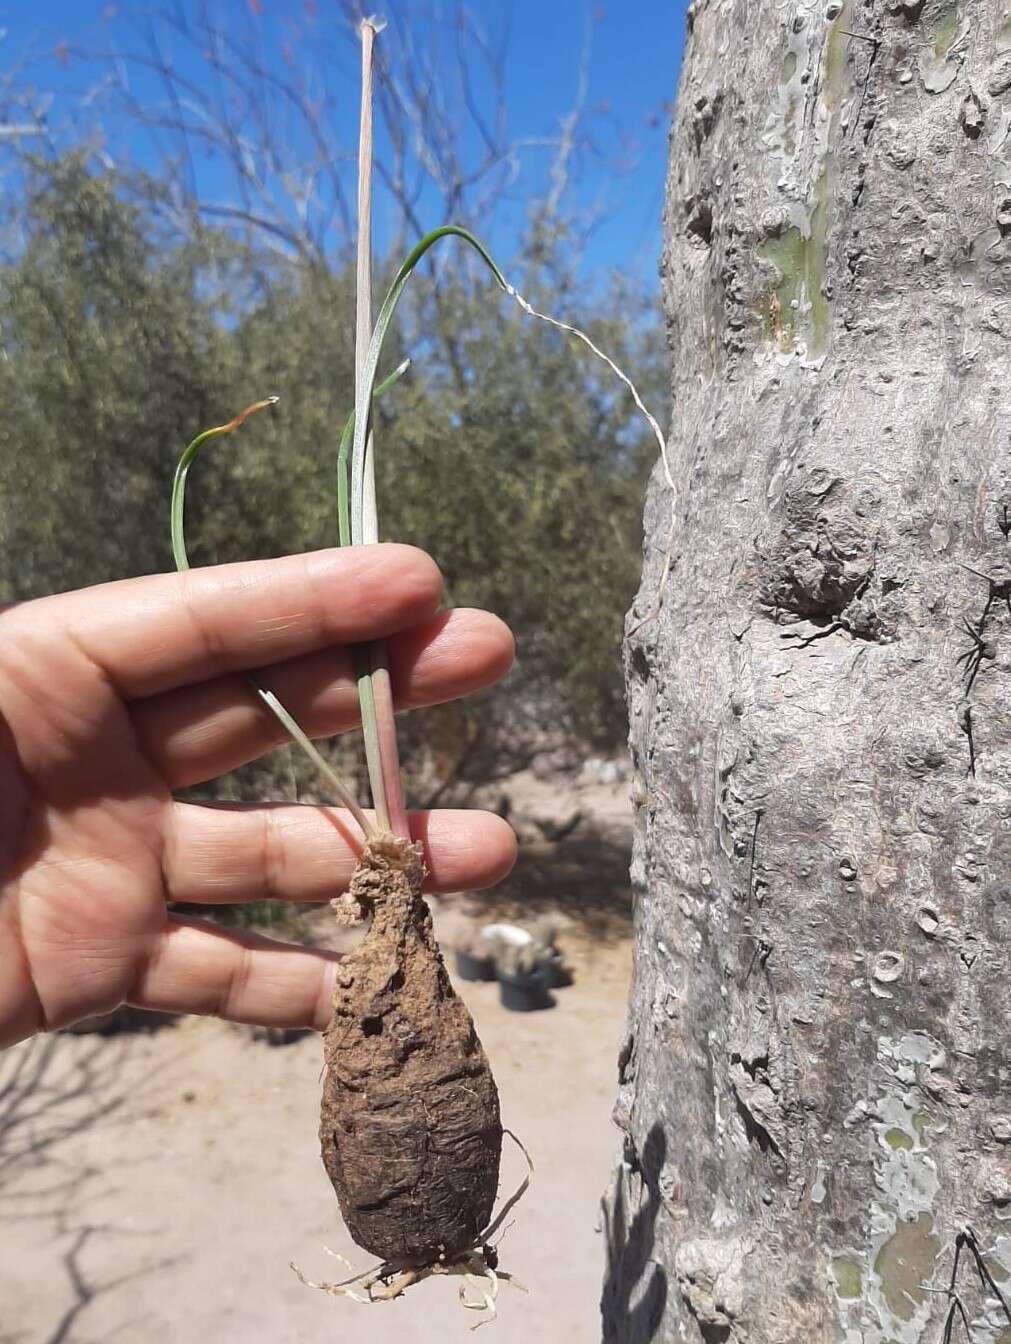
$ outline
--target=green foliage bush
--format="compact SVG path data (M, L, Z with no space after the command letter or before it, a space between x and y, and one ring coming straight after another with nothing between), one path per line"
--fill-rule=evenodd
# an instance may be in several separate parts
M193 472L187 533L193 564L278 554L335 542L334 465L338 431L353 400L353 275L350 267L279 258L196 222L168 232L157 182L94 171L75 155L36 164L28 195L9 205L21 240L0 276L0 598L13 600L171 566L167 507L175 460L191 437L263 395L278 393L282 404L203 456ZM441 264L438 285L419 275L392 343L416 361L377 416L383 533L426 547L443 567L450 603L486 606L508 619L519 637L520 661L505 698L493 692L476 705L428 715L414 754L436 785L454 773L486 770L489 749L551 730L605 747L621 742L625 731L618 643L638 574L641 497L655 447L632 415L631 401L583 348L519 314L475 269ZM619 283L585 296L566 267L566 238L534 222L526 248L506 271L533 302L582 326L627 369L659 411L662 399L662 340L642 297ZM291 764L285 754L231 785L240 797L287 790Z

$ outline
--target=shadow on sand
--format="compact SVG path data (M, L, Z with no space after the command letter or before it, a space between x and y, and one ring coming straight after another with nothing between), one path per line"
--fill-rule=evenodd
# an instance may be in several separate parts
M0 1333L0 1344L69 1344L78 1320L94 1300L130 1281L166 1267L171 1260L150 1261L111 1277L96 1279L84 1263L87 1249L96 1237L132 1235L87 1219L84 1210L103 1172L99 1168L68 1162L62 1154L63 1141L95 1126L113 1123L115 1115L134 1094L139 1080L125 1041L98 1035L87 1039L58 1034L33 1038L0 1054L0 1243L17 1246L17 1225L42 1223L53 1240L63 1245L59 1257L66 1285L51 1284L44 1293L36 1282L15 1285L15 1294L24 1300L6 1304L9 1313L27 1305L41 1313L40 1325L31 1332ZM41 1326L46 1312L63 1309L54 1325ZM132 1328L128 1319L119 1327L129 1337ZM8 1257L5 1266L9 1273L17 1264ZM157 1023L144 1021L142 1029L151 1030Z

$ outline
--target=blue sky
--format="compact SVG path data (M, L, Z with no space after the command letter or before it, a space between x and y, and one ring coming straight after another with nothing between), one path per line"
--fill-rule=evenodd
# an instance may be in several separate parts
M610 210L591 243L588 259L611 265L634 264L654 270L660 247L660 221L666 166L669 107L675 99L688 0L626 0L591 6L579 0L516 0L510 84L515 107L531 130L550 126L576 87L579 43L588 20L591 34L589 105L609 104L609 116L636 145L629 152L636 165L626 176L611 179L606 162L586 183L586 198L602 193ZM484 0L485 11L502 7L494 0Z
M586 0L478 0L469 6L474 18L493 38L508 24L506 102L511 135L527 140L551 136L576 97L581 49L589 47L586 124L592 142L581 153L579 179L571 202L576 210L597 209L600 218L587 243L583 266L589 270L615 266L652 284L658 255L669 107L675 97L687 0L640 0L635 4ZM27 75L36 88L53 92L53 120L96 86L96 66L78 58L78 51L135 50L151 14L162 7L185 16L197 14L201 0L19 0L0 0L0 72L28 55ZM325 62L335 95L333 116L354 122L357 75L354 50L342 36L334 0L210 0L215 19L253 44L278 70L289 34L298 33L297 60ZM511 194L513 203L494 223L493 245L507 247L523 219L522 200L547 189L548 151L531 148L522 154L522 172ZM113 156L154 164L152 146L122 119L110 116L105 129ZM163 91L155 77L138 68L130 77L130 94L143 106L162 106ZM227 173L212 164L199 169L199 191L221 200L229 199ZM412 0L387 0L386 12L412 15ZM455 7L447 0L433 0L448 15ZM382 203L377 200L377 229L382 229Z

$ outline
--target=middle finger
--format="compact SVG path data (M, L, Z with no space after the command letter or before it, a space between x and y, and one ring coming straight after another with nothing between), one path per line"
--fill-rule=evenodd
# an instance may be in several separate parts
M131 707L135 730L147 758L172 790L188 787L213 778L257 758L291 739L243 677L228 675L135 702ZM394 695L398 710L443 703L495 683L510 669L515 649L510 631L497 617L479 610L457 609L436 616L393 637L388 644ZM277 695L311 738L329 736L355 726L360 720L351 649L341 647L324 650L258 671L257 679Z

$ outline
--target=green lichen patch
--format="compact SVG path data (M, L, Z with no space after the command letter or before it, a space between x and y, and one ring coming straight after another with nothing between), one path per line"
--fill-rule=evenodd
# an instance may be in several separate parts
M816 357L824 353L828 343L831 319L830 306L823 291L826 265L828 203L826 169L819 180L807 230L794 226L767 240L758 251L759 258L775 267L780 277L774 288L775 302L769 301L769 326L781 349L788 352L801 334L805 337L808 354Z
M913 1147L913 1138L903 1130L898 1128L891 1128L886 1131L884 1137L885 1141L891 1149L896 1150L902 1149L910 1151Z
M798 63L798 57L796 52L792 51L788 51L784 60L780 80L781 84L789 84L796 74Z
M896 1319L905 1322L910 1321L926 1298L922 1285L930 1279L941 1248L940 1240L933 1233L933 1217L928 1213L922 1211L915 1220L898 1223L892 1236L881 1245L874 1263L874 1272L880 1282L882 1294L889 1311Z
M1007 15L1000 24L997 29L996 44L998 51L1004 50L1011 46L1011 13L1007 13Z
M839 1299L856 1300L861 1298L863 1290L861 1265L854 1256L838 1256L832 1260L832 1272L836 1282L836 1289Z
M852 0L846 0L840 12L834 21L828 38L826 55L822 96L833 116L837 114L841 105L844 86L844 76L850 31L852 27L850 11Z
M798 308L806 291L811 264L807 242L799 228L793 227L768 240L759 250L759 259L771 263L779 274L780 279L773 289L774 300L770 295L769 306L769 331L782 349L787 351L792 347L798 322Z
M953 4L943 12L939 19L934 35L934 53L939 58L946 58L955 42L959 29L959 23L958 4Z

